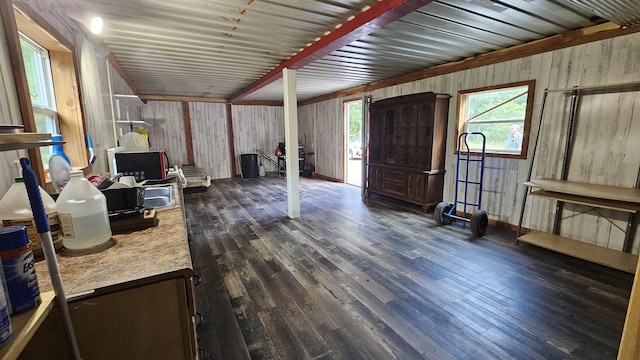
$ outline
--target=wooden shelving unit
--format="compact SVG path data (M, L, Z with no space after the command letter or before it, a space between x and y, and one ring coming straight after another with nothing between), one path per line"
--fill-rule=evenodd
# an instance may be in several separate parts
M640 206L632 203L612 201L603 199L591 198L585 199L584 197L575 195L542 190L531 191L530 195L544 197L571 203L615 210L633 213L640 210ZM528 186L528 182L523 185Z
M626 212L635 215L640 209L640 189L610 186L549 179L529 180L523 184L530 189L538 188L529 194L533 196L540 196L559 201ZM518 237L518 240L575 257L631 273L635 273L638 260L638 256L630 253L614 250L554 234L538 231L534 231ZM633 240L633 234L628 233L625 242L625 249Z
M17 359L38 329L54 307L55 293L51 291L40 293L41 298L41 302L38 307L30 311L13 316L11 316L11 324L13 332L12 340L0 349L0 359L5 360ZM39 133L31 133L13 132L11 133L0 133L0 151L6 151L33 148L52 145L63 144L63 142L51 141L52 137L51 134Z
M638 256L633 254L606 248L596 245L553 234L540 231L534 231L518 237L518 241L524 242L571 256L609 267L630 273L635 273L636 267L638 260Z
M55 296L53 291L41 293L41 304L36 308L32 310L15 316L11 316L11 323L13 330L13 338L9 343L0 349L0 359L5 360L17 359L45 319L54 307Z
M524 183L525 186L529 187L542 189L548 197L556 196L566 196L565 201L586 205L590 205L609 208L629 212L634 212L640 210L640 189L594 184L579 182L550 179L538 179L529 181Z
M128 110L129 106L138 106L146 104L136 95L118 94L114 95L119 104L120 103L126 106L126 115L127 119L116 120L117 123L128 124L132 126L134 124L150 126L150 124L144 121L140 120L129 120L129 112Z
M640 169L635 187L620 187L572 181L568 181L569 165L573 148L573 141L577 110L580 103L579 98L583 92L618 92L638 89L638 83L615 84L550 90L545 88L540 119L528 175L528 181L524 183L525 189L519 221L517 241L521 241L634 274L638 263L638 255L631 254L637 224L636 219L640 206ZM625 234L622 252L586 242L560 236L562 214L565 202L596 208L602 208L628 213L627 229L620 228ZM546 98L549 93L558 93L571 94L571 110L566 126L562 167L557 179L531 179L541 131ZM544 197L555 201L555 216L552 233L536 231L520 236L528 196Z
M544 197L560 201L595 207L615 210L634 214L640 210L640 189L619 187L551 179L539 179L527 181L523 184L530 189L538 188L529 195ZM631 273L635 273L638 256L630 253L618 251L557 235L539 231L535 231L518 237L518 240L606 266Z

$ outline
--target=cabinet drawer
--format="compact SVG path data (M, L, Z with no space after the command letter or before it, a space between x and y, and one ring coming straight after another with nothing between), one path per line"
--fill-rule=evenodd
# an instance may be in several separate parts
M399 183L406 183L407 179L407 173L406 171L402 171L386 169L382 169L382 175L383 181L387 182L391 181L395 181Z
M399 183L384 181L383 183L383 187L382 192L391 195L403 196L406 196L406 183L399 184Z

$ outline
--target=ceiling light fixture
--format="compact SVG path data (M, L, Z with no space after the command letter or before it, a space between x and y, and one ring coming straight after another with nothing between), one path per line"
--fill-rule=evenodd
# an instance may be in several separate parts
M103 20L101 17L97 16L91 20L90 27L90 31L94 34L100 34L102 30L103 26Z

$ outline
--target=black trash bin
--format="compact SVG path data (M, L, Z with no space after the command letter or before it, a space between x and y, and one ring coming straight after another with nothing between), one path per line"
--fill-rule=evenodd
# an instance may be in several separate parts
M257 165L258 155L256 154L240 154L241 160L241 167L243 178L253 178L258 177L258 163Z

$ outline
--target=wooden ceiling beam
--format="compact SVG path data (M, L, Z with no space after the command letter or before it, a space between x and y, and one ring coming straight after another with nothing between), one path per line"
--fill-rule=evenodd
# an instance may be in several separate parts
M256 81L230 98L230 102L234 103L251 93L278 80L282 77L282 70L286 68L297 70L320 58L333 52L410 13L432 2L434 0L382 0L345 23L276 67Z
M137 89L134 83L125 71L120 64L118 60L113 53L109 52L109 53L106 57L108 61L111 65L125 82L129 87L134 94L137 94Z

